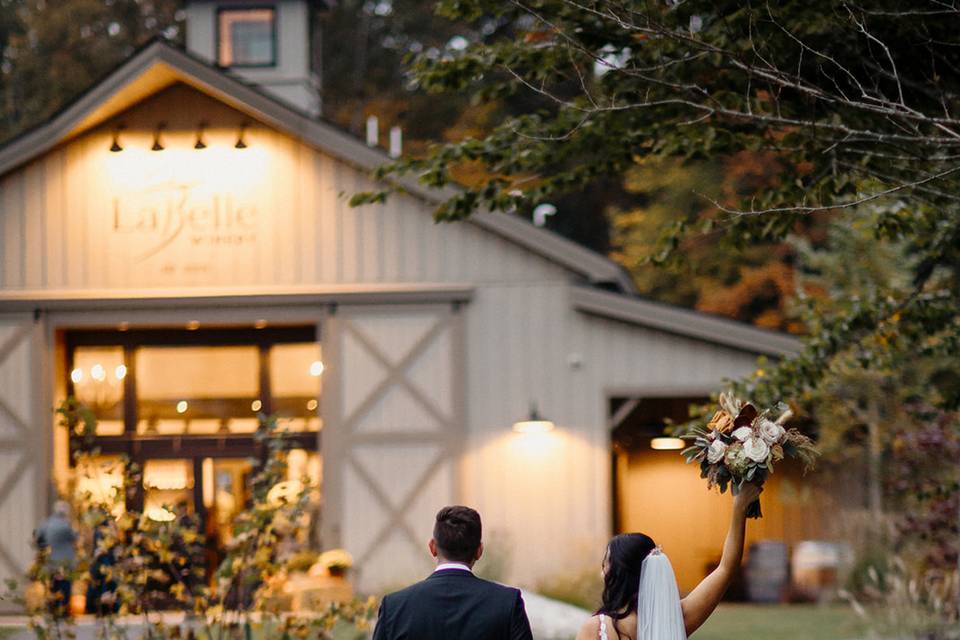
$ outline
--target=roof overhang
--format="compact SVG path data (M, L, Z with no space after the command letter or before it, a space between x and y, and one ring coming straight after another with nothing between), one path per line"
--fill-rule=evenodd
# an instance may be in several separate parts
M763 329L747 324L702 313L596 289L573 287L571 295L572 303L575 309L588 314L641 326L762 355L780 357L793 355L799 352L802 345L800 340L790 335Z
M0 149L0 177L67 141L123 112L145 98L177 82L186 84L277 130L298 138L308 144L364 171L371 171L391 160L388 155L330 124L313 118L244 82L236 77L162 41L156 41L146 47L46 123L10 141ZM496 234L582 277L589 283L613 285L626 292L634 292L633 283L624 270L614 262L555 233L536 227L527 221L511 215L480 212L469 218L469 222L485 230ZM414 178L406 177L398 181L403 190L435 206L456 194L456 189L431 189L420 184Z

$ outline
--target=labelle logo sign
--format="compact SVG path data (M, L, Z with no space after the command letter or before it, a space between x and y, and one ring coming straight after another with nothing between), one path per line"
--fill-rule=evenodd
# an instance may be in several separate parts
M173 245L192 249L249 245L257 241L258 211L254 202L230 193L205 189L196 184L180 182L167 182L133 193L113 196L112 201L112 231L135 243L139 250L134 259L141 261L157 256Z

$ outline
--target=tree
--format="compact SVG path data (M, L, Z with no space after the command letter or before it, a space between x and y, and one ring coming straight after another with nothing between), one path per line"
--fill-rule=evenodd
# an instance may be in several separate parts
M436 58L419 57L413 71L421 84L432 91L475 92L486 100L525 93L538 97L542 108L505 119L488 135L434 148L425 158L402 160L377 171L385 179L413 172L425 186L445 186L463 162L480 163L490 177L481 185L470 185L439 206L436 216L447 221L464 217L479 209L524 212L558 192L568 192L601 178L624 177L643 159L673 159L686 163L750 152L774 158L777 178L768 185L738 193L735 206L714 198L705 212L673 219L652 259L659 262L675 255L686 239L712 232L732 251L782 239L813 214L856 217L861 205L872 204L875 242L894 239L911 246L911 288L891 298L871 290L847 306L807 317L808 340L801 355L783 361L752 387L753 393L793 396L820 380L832 360L855 350L863 367L879 366L890 350L879 339L891 334L898 347L957 355L960 348L957 295L960 120L954 114L960 104L960 49L951 45L960 31L960 8L938 2L881 0L865 6L824 0L810 2L562 0L441 0L440 15L473 22L495 18L516 25L505 36ZM380 200L388 193L357 194L354 204Z
M0 1L0 141L42 121L58 111L151 38L162 37L175 42L182 38L183 16L177 0L41 0L34 3Z

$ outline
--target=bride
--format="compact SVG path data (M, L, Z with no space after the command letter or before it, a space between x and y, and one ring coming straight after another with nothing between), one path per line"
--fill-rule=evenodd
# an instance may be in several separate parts
M733 513L719 566L707 576L685 597L681 599L670 562L650 537L640 533L622 534L615 537L608 544L602 564L604 583L602 603L596 614L583 625L575 640L684 640L704 623L717 606L739 567L743 551L747 506L759 496L760 488L754 484L745 484L734 500Z

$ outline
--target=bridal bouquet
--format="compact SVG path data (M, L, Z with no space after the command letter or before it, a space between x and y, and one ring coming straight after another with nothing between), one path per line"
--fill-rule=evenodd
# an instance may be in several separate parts
M682 452L688 463L695 461L700 462L701 477L708 480L709 487L718 487L723 494L729 485L735 496L745 482L755 482L761 485L772 472L774 463L788 457L801 460L805 472L813 467L819 454L808 437L797 430L784 426L793 413L782 403L773 408L760 411L751 403L742 401L731 394L722 393L720 397L720 407L706 426L696 426L684 438L693 440L693 444ZM759 499L748 506L747 517L758 518L762 516ZM774 412L780 416L773 420Z

